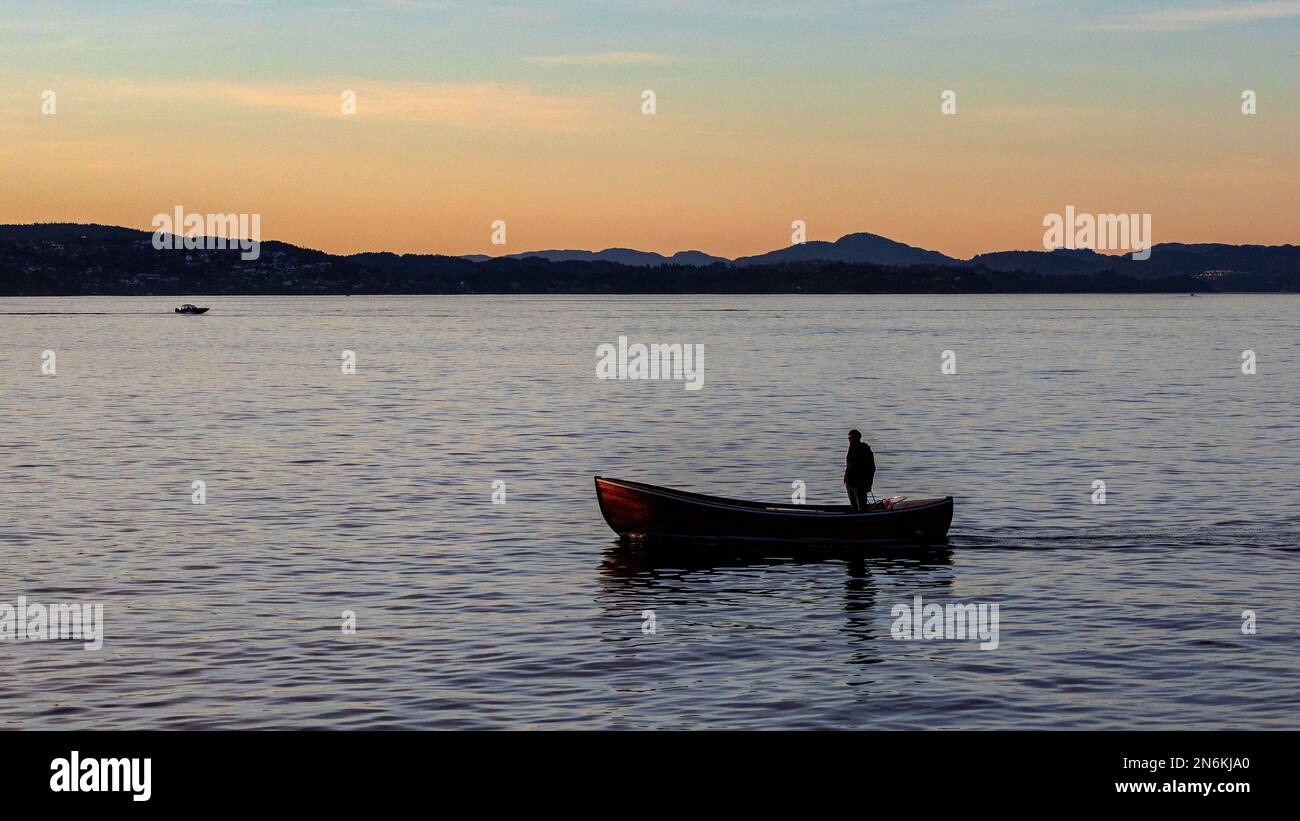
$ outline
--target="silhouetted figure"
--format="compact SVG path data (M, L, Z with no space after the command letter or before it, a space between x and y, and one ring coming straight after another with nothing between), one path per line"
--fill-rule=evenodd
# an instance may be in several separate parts
M849 432L848 437L849 445L844 476L844 482L853 510L861 512L867 510L867 496L872 487L876 467L873 453L868 444L862 441L860 431L854 429Z

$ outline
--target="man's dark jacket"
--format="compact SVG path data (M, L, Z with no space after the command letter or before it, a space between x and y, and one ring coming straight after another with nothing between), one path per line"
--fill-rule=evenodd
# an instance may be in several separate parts
M859 441L850 445L847 456L846 469L844 476L844 484L851 487L860 487L870 489L873 483L874 475L876 469L873 452L866 442Z

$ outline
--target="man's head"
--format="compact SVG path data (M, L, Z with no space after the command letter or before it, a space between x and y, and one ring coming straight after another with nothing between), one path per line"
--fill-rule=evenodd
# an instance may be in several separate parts
M851 444L859 442L861 439L861 433L857 429L849 430L848 439Z

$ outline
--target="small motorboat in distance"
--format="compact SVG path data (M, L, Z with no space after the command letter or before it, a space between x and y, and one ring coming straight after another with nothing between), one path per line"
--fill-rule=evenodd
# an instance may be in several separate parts
M847 505L772 504L709 496L640 483L596 476L595 483L600 510L607 523L621 537L632 539L673 539L703 542L778 542L788 544L832 544L855 545L911 543L923 546L945 544L953 513L953 497L949 497L876 503L869 511L857 512Z
M187 303L178 308L174 309L176 314L205 314L209 309L208 307L200 307Z

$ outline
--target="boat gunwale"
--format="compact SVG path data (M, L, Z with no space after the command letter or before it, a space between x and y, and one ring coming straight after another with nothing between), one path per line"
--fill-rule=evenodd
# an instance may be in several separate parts
M597 490L597 497L604 515L605 501L601 493L601 482L623 486L637 492L644 492L665 497L672 501L684 502L734 511L782 516L788 515L807 516L820 514L841 517L845 519L895 516L903 514L927 512L936 507L953 505L953 496L921 500L905 508L865 512L846 510L848 506L802 505L782 506L696 493L661 487L633 481L609 478L597 475L594 479Z

